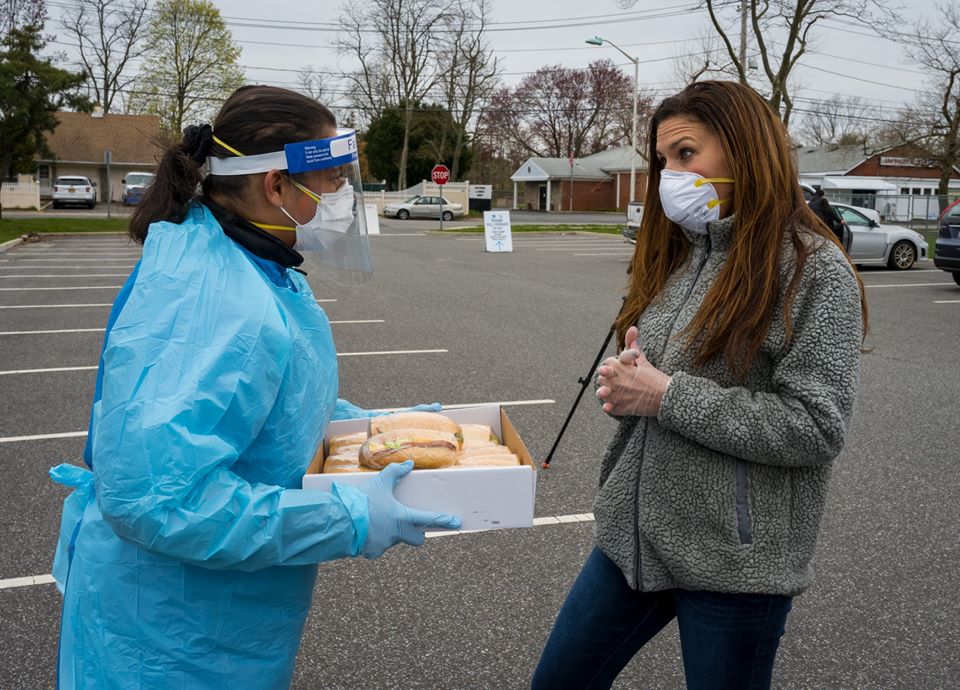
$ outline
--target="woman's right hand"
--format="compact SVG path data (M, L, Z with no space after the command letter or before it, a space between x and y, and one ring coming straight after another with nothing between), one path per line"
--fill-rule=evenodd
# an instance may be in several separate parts
M367 495L369 520L367 539L360 553L368 559L377 558L389 548L401 542L416 546L423 544L425 530L431 528L456 530L461 524L459 517L410 508L396 499L393 492L398 483L413 469L413 461L390 464L375 476L357 487Z

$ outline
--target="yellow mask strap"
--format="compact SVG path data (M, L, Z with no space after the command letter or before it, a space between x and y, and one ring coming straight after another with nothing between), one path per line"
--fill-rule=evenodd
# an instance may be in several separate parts
M321 198L313 192L304 186L294 180L290 178L291 183L312 199L318 204L322 203Z
M694 187L699 187L707 183L735 183L735 180L728 178L703 178L697 179L694 183Z
M707 202L707 208L712 209L724 203L728 202L728 199L712 199Z
M262 229L267 230L285 231L296 232L296 228L294 227L285 226L268 224L263 224L251 221L250 222L254 225Z
M212 140L230 152L237 156L244 157L245 155L236 149L227 144L220 139L216 136L212 134Z

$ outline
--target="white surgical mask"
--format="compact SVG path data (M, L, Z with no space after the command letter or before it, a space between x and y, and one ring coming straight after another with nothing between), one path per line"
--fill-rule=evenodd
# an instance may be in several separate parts
M296 187L318 202L314 216L306 223L301 224L282 207L280 209L296 226L296 241L294 247L297 252L312 251L322 251L346 235L356 220L355 208L356 200L353 186L347 181L335 192L318 195L294 181Z
M708 224L719 219L720 213L720 205L726 200L720 200L712 183L734 183L732 178L705 178L695 173L674 171L663 169L660 174L659 193L664 213L669 219L691 232L706 235Z

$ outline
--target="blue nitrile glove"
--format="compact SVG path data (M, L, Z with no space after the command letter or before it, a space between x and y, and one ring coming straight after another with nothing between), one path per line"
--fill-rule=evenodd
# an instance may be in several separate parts
M461 523L459 517L411 508L395 499L393 491L398 484L413 468L413 462L409 460L403 463L391 463L374 477L356 487L367 495L368 501L369 524L366 542L362 547L361 554L368 559L377 558L389 548L400 542L416 546L424 544L424 530L429 528L458 529Z
M438 403L422 404L388 413L382 410L366 410L355 405L344 399L338 399L335 408L332 419L334 420L355 419L361 419L381 416L398 412L441 412L442 406Z

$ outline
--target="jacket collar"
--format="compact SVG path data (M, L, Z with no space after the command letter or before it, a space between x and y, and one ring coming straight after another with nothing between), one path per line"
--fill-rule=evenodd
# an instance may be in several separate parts
M726 218L711 222L708 225L706 234L694 233L681 226L681 230L688 240L694 245L706 244L709 239L709 245L712 250L726 250L731 244L735 221L735 215L731 215Z
M254 225L247 220L228 210L205 196L201 196L197 200L209 209L211 213L221 226L225 234L232 240L251 253L260 258L274 262L285 268L291 268L299 266L303 263L303 256L275 237Z

